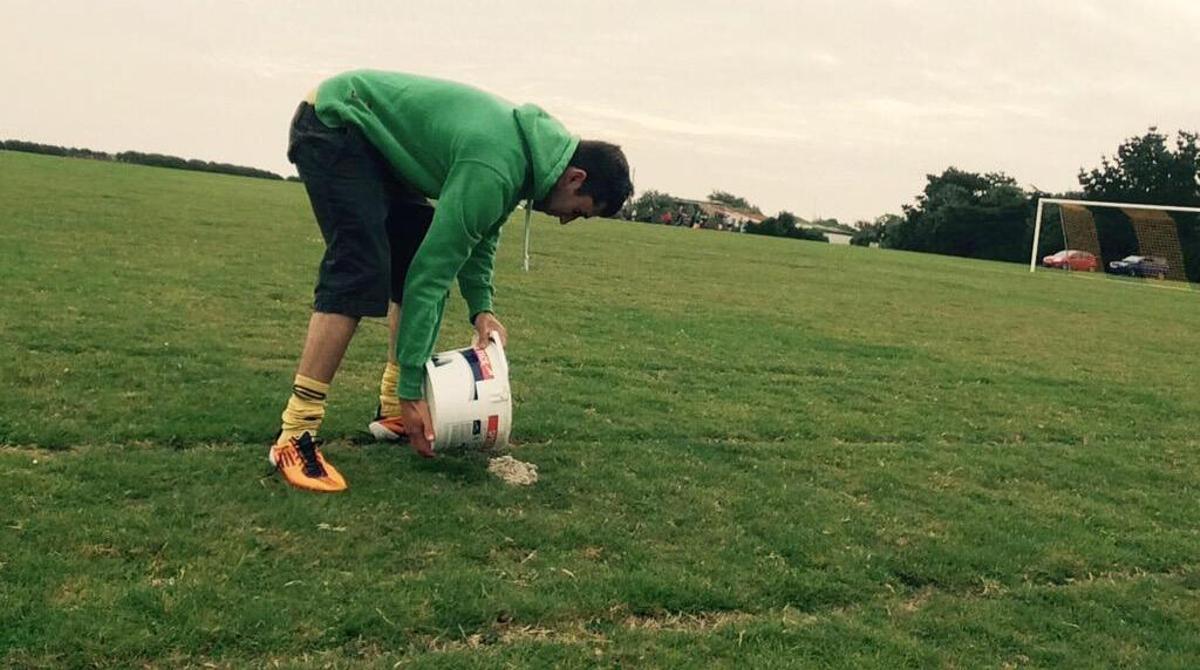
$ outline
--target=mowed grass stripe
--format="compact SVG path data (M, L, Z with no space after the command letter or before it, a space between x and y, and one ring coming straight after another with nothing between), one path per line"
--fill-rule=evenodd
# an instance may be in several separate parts
M422 462L405 451L369 444L362 434L374 406L386 327L366 322L331 392L327 452L352 483L346 496L297 494L269 474L264 451L290 386L321 242L299 185L0 152L0 444L0 465L10 481L0 496L0 660L13 666L219 665L482 667L505 665L958 667L1190 666L1196 663L1197 567L1195 395L1185 355L1196 330L1195 294L1049 274L1030 275L1018 266L614 222L582 222L564 228L535 217L533 273L520 273L520 220L507 230L498 264L498 306L512 335L517 457L538 463L543 480L531 489L509 488L488 476L477 457ZM459 346L469 337L460 301L454 300L441 346Z

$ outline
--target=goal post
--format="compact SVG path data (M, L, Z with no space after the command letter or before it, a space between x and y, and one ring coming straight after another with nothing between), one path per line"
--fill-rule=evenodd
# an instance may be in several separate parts
M1177 281L1200 281L1200 216L1200 208L1055 198L1038 198L1030 259L1030 271L1034 272L1039 265L1041 246L1049 241L1043 238L1043 227L1047 220L1061 224L1062 250L1092 255L1096 259L1090 269L1105 271L1119 271L1135 276L1149 276ZM1121 263L1131 256L1144 259L1130 268ZM1118 262L1118 267L1110 267L1112 262Z

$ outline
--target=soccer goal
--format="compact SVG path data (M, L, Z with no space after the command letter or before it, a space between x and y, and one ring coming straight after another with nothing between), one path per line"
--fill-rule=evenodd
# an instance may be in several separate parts
M1183 282L1200 282L1200 208L1047 198L1038 200L1029 271L1034 272L1039 265L1047 268L1104 273Z

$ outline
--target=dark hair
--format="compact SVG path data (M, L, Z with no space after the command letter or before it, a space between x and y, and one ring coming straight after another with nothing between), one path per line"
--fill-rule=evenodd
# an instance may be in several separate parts
M609 217L618 213L633 191L628 163L624 154L619 146L602 141L588 140L581 140L568 165L584 170L588 175L579 188L578 194L591 196L594 202L602 204L606 207L599 215Z

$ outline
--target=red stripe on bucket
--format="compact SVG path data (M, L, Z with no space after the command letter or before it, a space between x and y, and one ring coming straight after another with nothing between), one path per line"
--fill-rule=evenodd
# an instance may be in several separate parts
M487 430L483 444L484 448L490 448L494 446L497 439L498 433L499 415L492 415L488 417Z
M490 358L485 350L480 349L476 351L478 358L481 374L483 380L493 379L494 375L492 367L490 362Z

